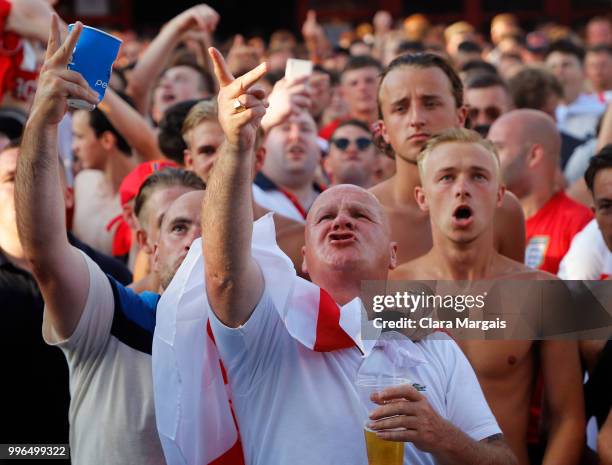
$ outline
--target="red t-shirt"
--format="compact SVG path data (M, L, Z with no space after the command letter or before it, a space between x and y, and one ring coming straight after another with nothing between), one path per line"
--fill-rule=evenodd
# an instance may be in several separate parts
M34 51L18 34L5 31L5 26L12 4L5 0L0 0L0 104L5 94L10 93L16 100L26 101L36 92L36 84L39 72Z
M557 274L560 262L569 249L573 237L589 223L593 217L591 210L568 197L561 191L556 194L534 215L526 220L526 243L525 264L530 267Z

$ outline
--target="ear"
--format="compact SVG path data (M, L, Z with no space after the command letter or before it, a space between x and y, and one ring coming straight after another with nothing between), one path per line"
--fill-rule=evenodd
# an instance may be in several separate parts
M306 250L305 246L302 246L301 251L303 259L302 264L302 273L306 275L308 274L308 270L305 252Z
M186 170L192 170L193 164L193 160L191 156L191 153L189 149L185 149L183 154L184 158L183 163L185 167Z
M148 235L146 231L141 228L136 231L136 238L139 249L140 249L144 250L147 254L151 255L153 253L153 249L151 246L148 241Z
M66 210L70 210L74 208L74 193L73 189L69 187L65 187L64 192L64 198L65 206Z
M505 194L506 189L504 185L502 184L500 184L497 194L497 207L501 207L503 203L503 201Z
M397 266L397 249L398 247L397 242L391 242L389 247L390 249L390 253L389 270L394 270Z
M467 119L468 113L468 109L467 105L463 105L456 110L457 114L457 119L459 126L463 128L465 126Z
M122 206L122 215L123 219L128 225L133 232L139 229L139 225L138 221L133 212L132 200L131 201Z
M416 201L420 209L420 210L425 212L429 211L428 205L425 193L423 187L419 186L418 185L415 189L414 193Z
M107 131L103 132L99 139L100 143L105 150L109 151L115 148L116 146L117 140L115 134L114 134L110 131Z
M531 168L539 164L545 155L543 148L540 144L533 144L530 148L528 153L527 160L527 164L529 168Z
M386 126L383 120L379 120L380 129L380 133L385 143L390 144L390 142Z
M152 263L152 267L154 272L159 272L159 266L158 268L159 262L159 247L157 241L153 246L152 254L153 256Z
M266 155L266 150L264 146L263 145L256 151L255 156L255 168L256 172L259 172L262 168L264 164Z

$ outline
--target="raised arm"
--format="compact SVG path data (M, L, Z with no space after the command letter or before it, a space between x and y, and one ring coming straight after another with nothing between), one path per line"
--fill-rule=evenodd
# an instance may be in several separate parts
M24 37L38 40L42 42L48 42L51 20L54 11L50 2L46 0L11 0L11 10L6 21L6 30L14 32ZM66 26L62 21L58 19L58 23L60 26L60 33L63 38L66 34Z
M46 304L46 317L60 338L67 338L72 334L80 318L89 288L89 276L86 263L78 250L70 245L67 238L64 202L60 183L57 142L58 126L66 111L68 95L96 104L97 95L79 73L66 69L82 27L81 23L77 24L65 42L61 44L58 16L53 15L45 62L42 68L32 109L25 128L16 177L16 206L18 231L28 261L41 290Z
M98 107L103 111L111 123L122 135L128 143L137 153L139 157L139 161L149 161L165 158L159 148L156 135L153 130L147 123L143 116L126 102L110 88L106 91L103 102Z
M584 433L585 429L583 389L578 346L577 341L550 341L542 342L541 350L542 368L545 390L544 398L546 403L550 424L546 449L542 465L549 465L556 464L561 465L579 464L584 444Z
M127 88L127 92L135 102L135 107L141 114L146 115L149 108L150 94L157 80L167 63L173 51L182 39L184 34L195 27L210 33L215 29L220 17L216 11L207 5L201 4L192 7L173 18L166 24L150 44L138 61L131 75Z
M256 132L265 113L264 90L251 87L266 73L267 65L263 63L236 80L229 71L226 63L219 51L211 47L210 52L219 86L218 103L219 122L226 136L226 140L218 157L208 183L201 217L202 221L203 251L206 269L205 275L207 295L212 308L219 320L231 327L238 327L246 322L263 294L263 277L257 264L251 256L251 241L253 228L252 185L254 162L254 148ZM246 109L234 107L238 100Z

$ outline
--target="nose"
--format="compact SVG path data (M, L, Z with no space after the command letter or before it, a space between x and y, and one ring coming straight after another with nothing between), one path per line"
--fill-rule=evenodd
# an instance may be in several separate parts
M355 229L354 228L354 224L353 220L351 216L345 212L339 212L335 218L331 228L335 231L346 229L351 230Z
M410 126L418 129L423 127L425 124L424 112L420 104L414 103L410 109Z
M461 175L457 177L457 178L454 184L454 197L460 199L465 198L469 198L471 195L469 191L469 185L468 181L465 176Z
M301 133L300 128L298 124L291 124L289 133L289 137L290 141L295 142L299 140L301 135Z

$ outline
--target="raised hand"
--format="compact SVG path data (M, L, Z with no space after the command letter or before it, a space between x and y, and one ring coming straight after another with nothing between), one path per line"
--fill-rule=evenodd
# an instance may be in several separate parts
M302 27L302 34L305 40L316 40L324 34L323 30L321 26L317 21L316 11L310 9L307 13L307 17Z
M276 83L268 99L270 107L262 121L262 127L267 131L273 127L281 124L285 121L292 115L298 114L305 110L309 109L311 105L311 98L308 84L309 76L303 76L298 78L292 79L283 78Z
M80 73L66 69L70 62L72 54L82 29L82 24L78 21L64 43L62 45L60 33L58 16L53 14L51 21L51 30L49 36L45 60L40 73L38 84L29 120L37 119L48 125L59 124L66 111L68 97L84 100L94 105L98 104L98 93L92 90Z
M184 11L172 19L166 26L175 29L181 34L194 29L203 31L211 34L215 30L220 18L218 13L212 8L205 4L198 4Z
M267 64L263 63L238 78L234 78L220 52L215 47L208 50L214 66L214 72L219 84L218 103L218 114L219 122L225 134L228 144L238 149L239 153L249 153L254 146L257 130L266 111L265 90L253 86L267 71Z

